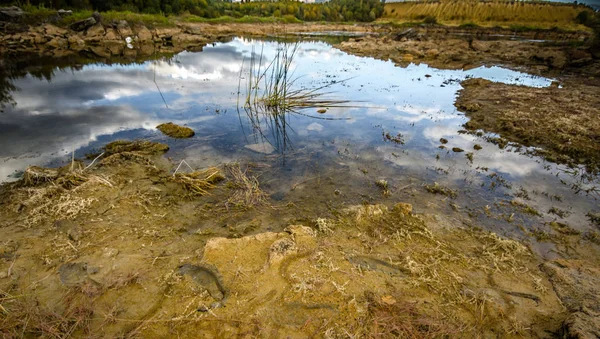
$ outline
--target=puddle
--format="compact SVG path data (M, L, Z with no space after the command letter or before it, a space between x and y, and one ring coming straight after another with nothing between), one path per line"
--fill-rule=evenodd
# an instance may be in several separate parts
M0 117L0 180L13 181L29 165L59 166L70 162L73 151L78 159L95 152L108 142L119 139L145 139L167 143L171 149L167 155L176 162L184 159L193 167L205 167L231 162L254 163L265 169L260 177L261 184L268 193L283 202L312 197L324 205L331 199L344 199L349 202L374 202L385 199L375 181L386 180L386 189L400 200L413 201L424 210L416 212L454 213L466 212L480 224L500 232L518 233L522 227L542 226L558 217L547 212L553 208L569 211L558 219L575 227L585 228L589 224L585 215L596 206L596 196L580 191L598 184L598 179L519 153L511 145L502 150L484 137L462 133L462 126L467 120L453 105L462 80L471 77L481 77L492 81L538 87L549 86L552 80L495 66L464 70L439 70L423 64L400 68L389 62L345 54L324 42L301 42L294 61L297 88L327 87L328 98L352 101L345 107L332 107L322 114L314 108L287 115L284 130L264 122L255 125L243 111L238 111L238 89L244 86L247 66L252 52L263 55L263 67L282 47L282 43L238 38L228 42L209 45L201 52L183 52L172 58L127 65L81 64L43 71L31 68L26 76L3 79L5 104ZM170 139L154 128L165 121L187 126L196 132L190 139ZM508 208L515 197L538 211L541 217L511 213ZM422 186L436 182L458 192L456 197L429 194ZM446 148L440 148L442 138L447 140ZM460 147L465 152L452 152Z

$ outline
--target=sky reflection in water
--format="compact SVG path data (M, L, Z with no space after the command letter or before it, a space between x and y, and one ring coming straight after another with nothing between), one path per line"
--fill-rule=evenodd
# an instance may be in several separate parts
M79 157L109 141L122 138L147 138L170 143L174 147L173 158L187 158L198 166L241 159L259 159L263 156L243 147L259 140L243 112L239 117L236 108L239 79L243 59L246 68L253 49L263 55L263 65L275 56L279 43L240 39L226 43L218 43L198 53L182 52L170 60L128 65L88 65L79 70L57 71L49 83L29 76L13 81L20 90L12 93L16 106L6 106L0 117L0 177L4 180L29 165L60 164L73 149ZM541 160L499 148L478 137L458 133L466 118L452 106L461 81L468 77L482 77L493 81L531 86L548 86L551 80L497 67L483 67L466 71L437 70L424 64L400 68L389 62L349 55L321 42L301 43L294 62L297 86L310 88L329 84L330 98L352 100L353 107L331 109L321 116L313 108L302 111L310 115L341 120L325 120L296 115L288 116L290 149L277 149L279 153L303 149L321 149L332 158L344 153L351 154L358 163L380 162L390 165L381 172L394 177L405 176L441 182L458 187L467 186L476 192L469 199L491 199L504 191L490 193L477 187L486 182L488 173L498 172L516 188L522 186L554 194L573 195L567 185L557 184L556 167L552 165L549 171ZM197 131L196 137L186 141L168 139L154 129L157 124L168 121L188 125ZM438 149L442 137L450 140L447 146L472 151L475 143L485 147L476 153L472 165L463 154ZM405 140L405 146L384 141L382 132L396 136L399 132ZM577 207L584 211L595 205L590 197L577 196ZM581 214L572 221L584 221ZM159 86L164 98L158 92L154 80Z

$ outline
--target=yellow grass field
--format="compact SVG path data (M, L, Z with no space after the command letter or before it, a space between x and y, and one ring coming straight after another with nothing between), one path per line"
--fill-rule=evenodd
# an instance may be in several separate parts
M484 2L468 1L412 2L406 2L386 3L385 11L381 21L404 22L418 22L426 19L430 22L434 19L439 23L450 25L473 24L484 26L502 26L506 27L517 25L535 28L549 28L556 27L566 29L585 29L574 20L581 11L592 11L586 7L563 4L514 2L502 1Z

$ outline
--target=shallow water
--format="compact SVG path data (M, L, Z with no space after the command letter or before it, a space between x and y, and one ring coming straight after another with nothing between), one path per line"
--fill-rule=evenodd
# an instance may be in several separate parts
M344 199L349 203L401 200L415 203L418 212L468 213L475 223L505 232L519 232L519 226L548 228L545 222L559 219L582 231L589 227L585 214L595 208L597 195L578 191L598 184L597 178L585 178L564 168L514 151L513 147L502 149L480 137L459 132L467 119L453 105L461 81L468 77L480 77L494 81L531 86L548 86L552 80L498 67L484 67L468 70L438 70L423 64L397 68L393 63L345 54L323 42L302 42L294 60L296 87L312 88L327 85L328 98L350 100L349 107L330 108L325 114L317 114L317 107L303 110L298 114L288 114L286 133L265 123L254 129L244 110L238 111L238 88L244 88L251 53L262 54L263 66L274 57L281 43L238 38L230 42L206 46L202 52L182 52L171 59L124 65L92 64L56 69L44 77L28 75L9 80L17 89L8 92L15 104L6 103L0 117L0 180L14 180L29 164L59 166L69 161L72 153L81 158L113 140L142 138L168 143L173 149L167 154L177 163L182 158L196 168L228 162L253 162L267 169L260 178L264 187L276 201L292 197L310 199L324 203L331 199ZM167 121L188 125L196 131L196 137L184 140L168 139L153 127ZM525 191L529 197L523 201L543 214L540 218L514 212L506 203ZM422 185L437 182L459 191L456 200L427 193ZM385 198L374 184L379 179L388 180L392 197ZM256 143L273 145L272 154L258 153L245 146ZM563 218L546 213L552 206L569 212ZM387 133L394 137L400 133L404 144L394 143L383 137ZM447 149L440 149L440 138L448 139ZM465 149L462 153L451 152L453 146ZM484 147L479 152L472 149L476 143ZM465 155L473 151L472 163Z

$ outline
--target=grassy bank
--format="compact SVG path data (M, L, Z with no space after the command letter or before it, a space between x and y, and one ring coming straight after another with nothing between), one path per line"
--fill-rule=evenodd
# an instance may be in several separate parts
M587 16L594 17L593 11L586 7L561 4L496 2L445 1L433 3L416 2L392 3L386 4L383 16L376 22L380 24L399 25L403 26L423 23L470 27L502 27L522 30L539 29L590 30L581 21L582 12L588 12ZM300 23L304 22L293 15L273 16L265 16L247 15L240 17L235 17L226 15L215 18L206 18L187 13L176 15L152 14L139 13L128 11L108 11L101 14L105 23L122 20L126 20L130 23L141 23L149 27L162 26L174 26L179 23L211 23L215 24L244 23L270 24L275 23ZM22 7L28 14L27 23L33 24L46 21L52 17L56 17L56 11L43 7L26 5ZM75 22L90 17L94 12L90 10L81 10L61 19L56 24L65 27ZM326 23L320 20L319 24Z
M104 23L111 23L109 22L124 20L130 23L141 23L149 27L162 26L174 26L178 23L211 23L216 24L239 23L302 23L303 21L299 20L293 16L289 15L278 17L271 16L267 17L249 16L245 16L238 18L227 16L223 16L216 18L205 18L190 14L187 14L166 16L162 14L153 14L137 13L129 11L109 11L101 13ZM26 20L27 23L33 24L46 21L50 18L56 16L56 11L42 7L32 6L24 6L23 10L29 13ZM66 27L73 23L87 18L92 16L93 11L89 10L83 10L79 11L74 11L72 15L63 18L55 23L61 26Z
M583 25L579 24L576 18L583 11L593 12L585 6L577 6L561 4L537 3L495 2L443 1L441 2L427 3L419 2L389 3L385 5L385 11L380 21L389 22L412 22L419 21L427 23L437 23L456 26L461 25L482 26L525 27L545 29L558 28L570 30L585 29Z

